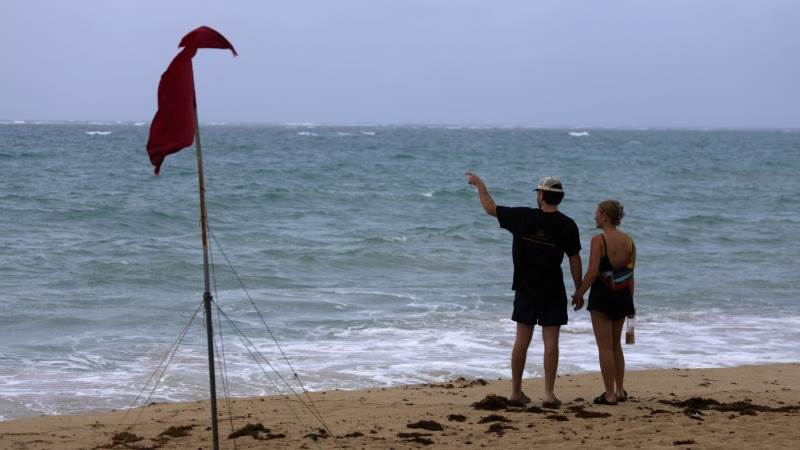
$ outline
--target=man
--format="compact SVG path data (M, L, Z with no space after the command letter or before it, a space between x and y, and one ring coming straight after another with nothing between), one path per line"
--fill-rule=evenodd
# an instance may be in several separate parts
M545 393L542 405L546 407L558 407L560 402L553 393L559 354L558 339L561 325L567 324L567 298L561 266L564 254L569 257L570 271L577 290L580 285L582 274L582 262L579 254L580 244L578 228L572 219L558 211L558 207L564 196L563 185L556 177L543 177L535 189L538 208L497 206L480 177L471 172L467 172L468 183L477 188L481 203L487 214L497 217L500 226L513 234L512 256L514 267L513 288L515 292L514 309L511 319L517 322L516 338L511 358L512 378L512 391L510 400L519 405L527 404L531 400L522 392L521 383L528 349L535 324L541 325L544 347ZM583 305L583 297L574 297L572 302L577 312Z

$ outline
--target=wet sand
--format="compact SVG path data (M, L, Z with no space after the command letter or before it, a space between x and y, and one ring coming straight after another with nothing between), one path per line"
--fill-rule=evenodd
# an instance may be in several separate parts
M525 407L508 407L502 398L509 394L510 380L455 380L443 383L348 391L328 391L309 394L330 433L299 400L278 397L232 399L233 424L224 403L220 402L221 448L234 448L233 432L237 448L371 448L526 449L534 446L568 448L791 448L800 442L800 363L713 369L670 369L629 372L625 381L630 400L615 406L594 405L591 400L603 390L599 373L559 376L556 392L564 404L558 409L541 408L542 379L524 380L523 389L534 401ZM139 409L65 416L41 416L0 423L0 449L181 448L210 448L208 401L170 404L155 404Z

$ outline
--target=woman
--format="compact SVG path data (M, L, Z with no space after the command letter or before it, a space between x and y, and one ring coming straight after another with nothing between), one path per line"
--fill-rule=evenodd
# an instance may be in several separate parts
M614 200L607 200L599 203L595 215L596 227L603 231L592 238L588 268L580 286L573 298L582 298L586 291L591 287L587 309L591 314L593 328L599 352L599 359L605 392L594 399L594 403L613 405L627 400L627 393L623 387L625 363L620 338L625 318L634 316L633 294L634 290L633 273L636 251L633 241L627 234L617 228L624 215L623 205Z

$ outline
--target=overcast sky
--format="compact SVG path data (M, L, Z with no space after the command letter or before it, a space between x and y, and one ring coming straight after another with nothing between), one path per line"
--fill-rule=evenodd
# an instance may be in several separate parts
M234 44L240 57L218 50L201 50L194 60L201 121L460 124L526 126L591 126L800 127L800 0L629 0L542 1L530 0L363 0L161 1L139 0L70 1L2 0L0 15L0 119L149 121L156 110L156 90L159 77L177 51L176 45L184 34L201 24L216 28Z

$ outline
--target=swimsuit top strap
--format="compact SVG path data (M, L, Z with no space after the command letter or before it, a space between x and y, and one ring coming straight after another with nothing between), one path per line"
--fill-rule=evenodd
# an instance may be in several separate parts
M600 256L606 256L607 254L607 244L603 233L601 231L601 237L603 241L603 254Z

